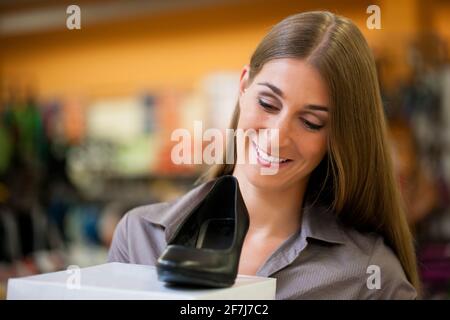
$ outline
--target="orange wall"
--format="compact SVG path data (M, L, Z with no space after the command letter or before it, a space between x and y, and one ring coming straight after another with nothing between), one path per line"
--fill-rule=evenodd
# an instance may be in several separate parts
M1 74L6 81L25 80L34 83L42 96L49 97L57 95L81 95L96 96L134 93L140 89L167 86L191 87L208 72L216 70L238 70L247 62L256 45L271 26L288 15L301 11L325 8L353 19L360 27L371 45L391 51L401 63L404 50L397 47L401 39L410 39L416 32L418 6L411 6L407 3L417 4L419 0L373 1L316 1L314 5L308 5L298 1L270 1L252 1L160 15L108 24L85 26L79 31L68 30L1 39ZM378 2L382 10L383 30L368 30L365 26L367 5ZM440 10L437 14L439 30L444 30L449 38L445 11ZM406 73L404 63L393 74L400 77ZM402 24L398 24L398 15L402 16ZM441 4L447 10L449 6Z

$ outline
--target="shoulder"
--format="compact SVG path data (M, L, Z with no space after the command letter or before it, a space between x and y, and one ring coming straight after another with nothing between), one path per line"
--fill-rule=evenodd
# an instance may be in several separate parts
M132 209L125 213L124 217L122 219L128 223L126 224L139 224L146 221L156 224L163 224L164 216L166 211L170 208L171 204L170 202L161 202L139 206Z
M145 222L161 226L165 228L170 228L173 224L178 222L178 219L183 218L185 213L195 204L202 199L207 193L212 185L213 181L210 181L194 187L185 193L177 197L170 201L150 204L137 207L129 211L125 214L123 219L129 224L137 224Z
M407 278L400 261L390 246L386 244L383 237L376 233L365 233L357 231L353 229L348 229L343 232L347 239L345 247L348 257L355 261L359 261L361 268L358 278L360 279L361 289L360 297L363 299L417 299L417 292Z
M165 211L170 207L170 204L166 202L157 203L139 206L131 209L125 213L119 222L116 228L115 232L117 236L127 237L130 232L133 232L133 230L139 229L146 224L160 225L164 227L163 223L163 219Z
M185 193L168 202L162 202L136 207L125 214L125 218L129 224L137 224L145 222L161 226L168 229L169 232L189 213L191 209L205 197L209 191L214 181L210 181L194 187Z
M178 197L168 202L162 202L136 207L126 212L118 224L115 230L112 243L109 252L109 261L150 264L154 263L155 259L162 251L166 245L167 239L169 239L179 224L196 204L207 194L212 182L207 182L192 189L185 194Z
M196 204L204 198L210 189L214 181L210 181L194 187L185 193L168 202L162 202L145 205L137 207L129 211L124 215L122 224L119 226L124 227L124 225L130 226L137 225L144 223L162 226L162 227L170 229L182 219Z
M158 217L163 216L168 204L164 202L141 206L132 209L125 213L116 227L108 255L108 262L143 263L151 264L165 244L164 228L158 224Z

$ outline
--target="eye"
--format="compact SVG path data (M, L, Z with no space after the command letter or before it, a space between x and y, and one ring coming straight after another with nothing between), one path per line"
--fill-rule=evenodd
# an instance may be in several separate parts
M267 111L271 112L278 111L278 108L275 107L259 98L258 101L259 105L265 109Z
M317 131L321 129L324 125L318 125L311 122L305 119L302 119L303 122L307 129L314 131Z

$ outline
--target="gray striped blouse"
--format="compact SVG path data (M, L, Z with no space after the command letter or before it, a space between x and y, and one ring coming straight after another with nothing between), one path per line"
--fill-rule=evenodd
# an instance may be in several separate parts
M319 206L311 206L307 204L303 207L301 228L274 251L257 272L258 276L277 278L276 299L417 299L416 290L408 281L398 259L394 253L384 242L381 236L371 233L362 233L343 226L329 210ZM111 262L117 262L154 265L177 227L191 210L205 197L214 182L209 181L194 188L184 195L171 202L159 203L138 207L126 213L116 228L108 259Z

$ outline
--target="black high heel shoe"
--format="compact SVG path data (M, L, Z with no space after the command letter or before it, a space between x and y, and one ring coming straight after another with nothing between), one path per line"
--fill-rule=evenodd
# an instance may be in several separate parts
M217 179L209 193L201 203L194 208L177 230L165 250L159 258L156 266L159 280L172 284L191 285L214 287L227 287L234 284L237 274L242 245L249 226L249 215L241 194L237 180L234 176L226 175Z

